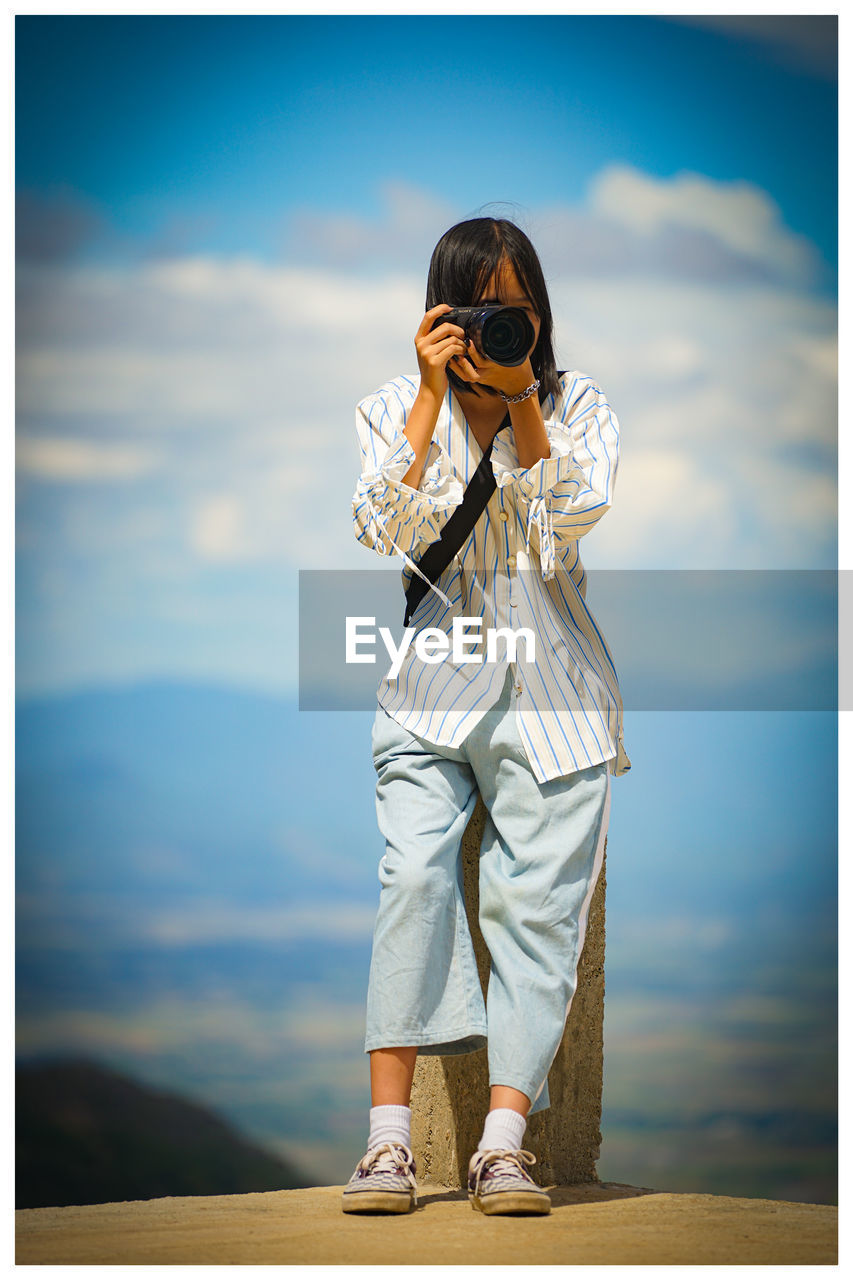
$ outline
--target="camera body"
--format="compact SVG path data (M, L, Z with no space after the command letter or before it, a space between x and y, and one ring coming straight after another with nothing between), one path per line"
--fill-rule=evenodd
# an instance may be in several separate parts
M509 367L521 365L530 353L535 341L535 332L532 324L524 309L501 305L489 305L453 309L437 318L432 327L448 322L462 327L467 337L474 342L481 354L494 363Z

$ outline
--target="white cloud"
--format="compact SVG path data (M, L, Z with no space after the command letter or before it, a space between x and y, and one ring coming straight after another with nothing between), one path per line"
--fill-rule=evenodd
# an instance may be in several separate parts
M639 444L630 450L621 465L617 484L618 496L613 509L619 513L618 530L608 529L609 536L618 543L619 536L629 529L635 530L643 551L649 556L672 538L688 538L694 554L705 539L726 537L726 521L729 514L729 495L723 479L718 473L704 471L699 461L674 442L660 447Z
M362 270L380 264L386 271L389 267L411 270L413 264L420 264L424 281L432 248L442 233L460 216L457 210L422 189L402 181L389 181L380 185L380 197L383 208L381 216L372 220L348 214L322 214L306 209L296 212L287 223L282 239L285 249L298 260L331 264L338 268L357 266Z
M201 903L172 912L167 911L147 917L141 922L136 936L163 945L187 946L216 941L279 941L284 938L352 940L359 941L369 937L375 920L375 906L368 904L306 904L296 907L233 906L226 903Z
M829 562L836 517L833 501L836 436L835 307L819 298L762 284L740 285L734 292L724 287L635 277L624 281L562 282L551 291L565 360L601 381L622 426L622 456L615 505L584 546L584 562L602 567L701 568L805 567Z
M819 269L814 245L805 237L795 235L782 221L780 210L765 191L746 181L718 182L696 173L680 173L668 180L657 179L628 166L613 166L603 171L590 183L588 204L591 217L597 215L635 234L660 251L670 247L669 258L680 265L688 276L691 262L701 262L702 255L721 264L728 257L728 269L736 271L739 263L744 276L759 267L783 281L808 283ZM685 257L683 250L689 243L684 233L695 233L690 256Z
M190 534L192 546L203 558L215 561L237 561L253 554L251 542L247 536L244 504L236 495L225 493L206 497L197 503L193 515Z
M108 444L59 437L23 436L17 440L16 459L19 470L41 480L65 482L95 481L110 482L144 476L156 469L160 462L158 455L147 449L127 444Z
M114 267L23 263L19 270L19 461L31 479L63 474L70 503L76 478L141 476L140 507L177 513L157 547L190 572L211 564L378 568L379 562L354 542L349 507L359 464L353 420L355 402L393 374L416 370L412 337L423 308L424 278L400 267L414 234L432 240L454 215L423 194L398 186L377 225L355 224L335 243L370 243L378 263L387 243L386 270L374 269L369 281L323 261L270 265L242 256L224 260L203 256ZM623 458L614 508L583 546L589 567L801 567L828 562L834 530L836 308L806 285L814 262L763 192L690 174L665 182L621 167L598 175L583 206L543 211L524 220L543 257L554 307L562 366L588 372L605 388L622 424ZM646 250L677 234L700 237L707 251L700 269L677 272ZM86 511L92 557L112 556L116 504L99 506L88 493ZM43 515L31 494L18 513L24 546ZM320 219L313 230L318 255L328 228ZM583 246L598 245L598 256L584 257ZM709 270L713 262L728 262L729 272Z
M420 308L422 291L411 278L389 277L375 289L325 268L274 267L256 261L201 259L116 268L22 266L17 274L27 320L20 338L17 385L19 414L29 420L51 415L122 420L126 429L155 434L189 427L205 430L246 423L250 434L261 420L271 424L298 419L302 413L317 419L318 387L325 394L340 378L372 364L378 369L389 348L415 353L410 336L401 344L399 316Z
M682 172L671 178L658 178L627 165L611 165L590 178L585 199L577 205L551 207L533 212L508 205L488 205L478 212L514 219L534 239L549 276L595 279L649 275L683 285L693 281L710 284L764 281L802 289L827 277L829 271L812 243L785 226L777 205L764 190L746 181L718 182L698 173ZM421 295L432 248L442 232L456 220L477 215L437 203L427 193L399 184L387 184L381 191L383 206L379 217L371 220L305 209L292 217L285 243L290 261L357 270L363 279L377 268L419 270Z

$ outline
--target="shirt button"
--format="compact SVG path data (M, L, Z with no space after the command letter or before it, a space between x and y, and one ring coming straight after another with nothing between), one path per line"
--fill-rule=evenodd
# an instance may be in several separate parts
M516 693L520 694L522 691L522 685L520 682L515 685L515 689Z
M506 511L501 510L499 513L499 519L502 521L508 521L508 515Z
M507 559L507 563L508 567L513 568L516 564L516 560L515 556L510 555Z

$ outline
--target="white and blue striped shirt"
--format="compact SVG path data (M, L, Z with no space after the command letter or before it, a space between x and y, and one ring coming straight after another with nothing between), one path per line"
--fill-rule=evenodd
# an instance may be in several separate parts
M551 456L520 468L510 426L494 438L491 460L497 486L471 534L413 614L409 625L418 631L432 627L448 647L455 618L480 618L483 631L468 633L468 655L473 655L479 635L480 660L462 661L448 653L427 663L411 643L397 676L383 675L377 691L379 704L408 731L432 743L457 747L501 694L508 664L513 668L517 728L534 776L542 783L606 760L616 777L631 768L622 741L623 704L608 647L585 602L586 579L579 555L579 539L591 530L612 503L619 451L619 423L597 383L577 371L562 374L559 391L541 404ZM352 504L356 538L379 554L403 556L403 590L408 586L417 561L457 507L484 454L449 388L432 436L418 490L402 482L416 455L403 430L418 391L419 375L397 377L360 402L355 413L362 466ZM535 661L521 640L514 660L501 645L497 661L487 661L486 628L527 629L534 637Z

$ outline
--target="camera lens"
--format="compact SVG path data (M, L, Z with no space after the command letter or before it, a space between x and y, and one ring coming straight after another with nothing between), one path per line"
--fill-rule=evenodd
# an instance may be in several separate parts
M484 319L481 332L481 341L483 353L486 357L496 363L506 366L512 366L520 364L524 361L531 349L535 335L532 324L524 311L518 308L502 307L497 309Z

